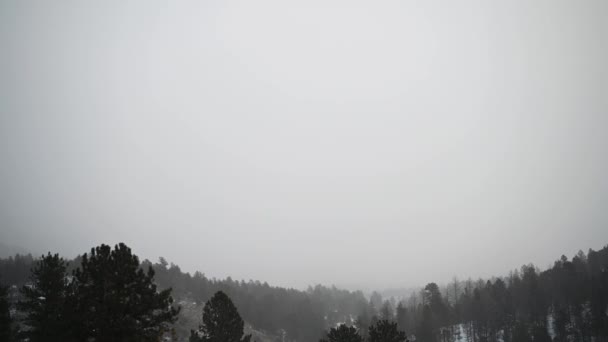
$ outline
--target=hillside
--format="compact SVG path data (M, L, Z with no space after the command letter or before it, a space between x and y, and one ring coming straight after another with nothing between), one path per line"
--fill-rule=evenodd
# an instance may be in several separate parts
M449 340L465 336L472 341L519 340L527 335L537 341L549 338L579 340L608 338L608 246L598 251L580 252L570 259L562 255L549 270L540 271L532 265L526 265L500 278L457 281L441 287L434 283L427 284L422 291L413 293L408 299L399 302L394 298L384 298L376 291L369 297L358 291L351 291L318 285L304 291L273 286L257 281L236 281L230 278L224 279L208 278L198 271L193 276L161 258L157 264L144 259L140 266L146 269L151 266L155 273L155 281L161 289L171 288L176 304L182 308L174 327L181 340L185 339L191 330L200 324L203 305L216 291L223 291L232 299L246 323L246 330L261 342L281 340L292 341L317 341L327 329L342 323L356 326L362 333L379 318L396 321L401 329L426 341L434 341L440 337ZM17 256L0 260L0 282L20 286L28 282L29 270L36 261L31 255ZM77 268L80 261L79 257L71 262L70 269Z

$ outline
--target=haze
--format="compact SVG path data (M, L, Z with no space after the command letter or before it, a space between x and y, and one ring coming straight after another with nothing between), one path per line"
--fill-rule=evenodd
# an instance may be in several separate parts
M155 261L161 255L188 271L200 270L210 277L263 280L272 284L301 288L318 283L363 289L413 286L459 278L501 275L527 262L546 267L561 255L608 244L608 63L608 1L286 1L245 2L1 1L0 14L0 241L39 253L51 251L72 257L102 243L126 242L138 256Z

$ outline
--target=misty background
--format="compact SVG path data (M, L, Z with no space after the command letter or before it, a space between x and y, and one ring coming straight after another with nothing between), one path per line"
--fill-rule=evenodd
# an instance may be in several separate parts
M202 270L209 276L264 280L275 285L301 287L318 283L365 289L421 285L430 280L446 282L453 276L489 277L529 262L546 267L559 255L604 246L608 240L608 134L608 1L383 1L379 2L327 1L284 2L279 0L255 2L86 2L0 1L0 242L39 254L50 250L72 258L101 243L126 242L140 257L155 260L161 255L188 271Z

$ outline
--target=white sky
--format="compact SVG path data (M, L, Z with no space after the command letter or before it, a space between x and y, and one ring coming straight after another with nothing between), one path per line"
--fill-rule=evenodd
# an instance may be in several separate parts
M573 255L578 249L599 248L608 243L608 11L608 1L297 1L187 2L135 1L3 1L0 5L0 240L39 252L50 250L73 256L101 243L127 242L142 259L164 256L189 271L200 270L209 276L254 279L300 288L317 283L369 288L421 285L429 281L444 282L453 277L501 275L529 261L545 267L562 254Z

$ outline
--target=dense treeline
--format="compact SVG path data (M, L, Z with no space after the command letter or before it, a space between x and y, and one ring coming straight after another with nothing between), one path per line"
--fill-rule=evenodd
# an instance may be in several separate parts
M294 341L316 341L322 336L326 328L341 322L353 322L358 313L365 309L369 302L361 291L353 292L332 287L317 286L311 287L306 291L276 287L257 281L235 281L230 278L222 280L208 278L198 271L193 275L184 272L176 265L167 263L164 258L160 258L159 262L154 264L147 260L141 262L140 269L151 269L154 274L154 282L159 289L172 290L172 296L179 299L181 303L195 302L200 303L206 302L219 290L230 296L247 322L257 329L266 332L270 335ZM18 256L0 260L0 282L20 287L26 284L31 284L30 270L42 261L34 258L30 255ZM76 274L87 259L86 255L64 264L65 268L60 274ZM192 327L180 327L179 331L189 331Z
M566 341L608 341L608 246L598 251L580 252L570 260L564 256L555 262L554 266L541 272L532 265L527 265L505 277L482 280L454 281L441 288L436 283L430 283L407 299L383 299L379 293L373 293L369 299L361 293L320 286L312 287L305 291L275 287L255 281L242 281L210 279L198 272L193 275L182 272L179 267L162 259L154 264L146 260L140 264L124 245L119 245L113 253L121 254L129 266L127 274L145 284L135 292L148 291L148 298L154 298L150 289L153 283L158 287L154 292L162 295L162 302L168 309L170 301L169 292L182 303L209 303L213 295L221 292L234 301L245 322L279 340L288 341L317 341L324 336L330 341L370 341L377 333L379 322L393 323L399 333L398 340L405 338L404 330L424 342L465 340L474 342L493 341L517 342ZM100 275L111 278L107 270L124 269L123 263L103 263L103 267L91 260L109 259L109 247L105 246L103 250L95 250L67 264L57 256L49 255L38 261L29 256L18 256L0 261L0 282L22 285L21 296L32 299L48 296L37 293L41 286L32 286L42 266L64 276L53 278L56 287L64 290L65 296L54 299L58 304L52 307L74 307L73 301L83 301L77 317L95 321L99 311L86 312L86 308L98 299L93 293L99 292ZM157 336L162 331L166 332L175 319L176 310L171 308L151 331ZM6 288L0 290L0 310L6 311ZM32 312L25 301L18 308L25 312ZM62 312L67 318L75 317L73 312ZM34 269L33 278L28 281L30 267ZM0 311L0 321L10 316ZM0 334L13 334L12 330L0 330ZM25 319L25 326L36 326ZM69 332L69 327L59 331ZM96 257L101 252L105 257Z
M150 264L156 272L156 281L162 289L172 287L175 298L190 298L197 302L206 302L215 292L222 291L229 295L237 306L243 318L256 328L274 335L283 335L290 340L303 341L317 341L326 328L342 322L352 322L360 312L367 307L368 302L363 293L359 291L353 292L332 287L317 286L309 288L305 291L275 287L256 281L235 281L229 277L224 280L210 279L198 271L192 276L188 273L183 273L177 265L169 264L162 258L159 262L152 265L147 260L143 263L146 267Z
M397 323L386 320L379 320L369 327L367 336L361 335L361 330L353 326L348 326L345 324L341 324L334 328L332 328L328 331L325 339L322 339L318 342L361 342L365 341L374 342L408 342L406 334L404 331L399 330Z
M473 281L454 281L441 292L435 283L428 284L422 292L397 306L395 319L401 328L413 333L423 341L451 341L461 337L473 342L494 341L534 342L541 341L608 341L608 246L599 251L590 250L586 256L582 251L570 260L564 256L549 269L541 272L532 265L527 265L503 278Z
M29 280L30 273L35 261L31 254L23 255L18 254L13 257L10 257L6 259L0 259L0 280L5 284L20 286L24 285Z

